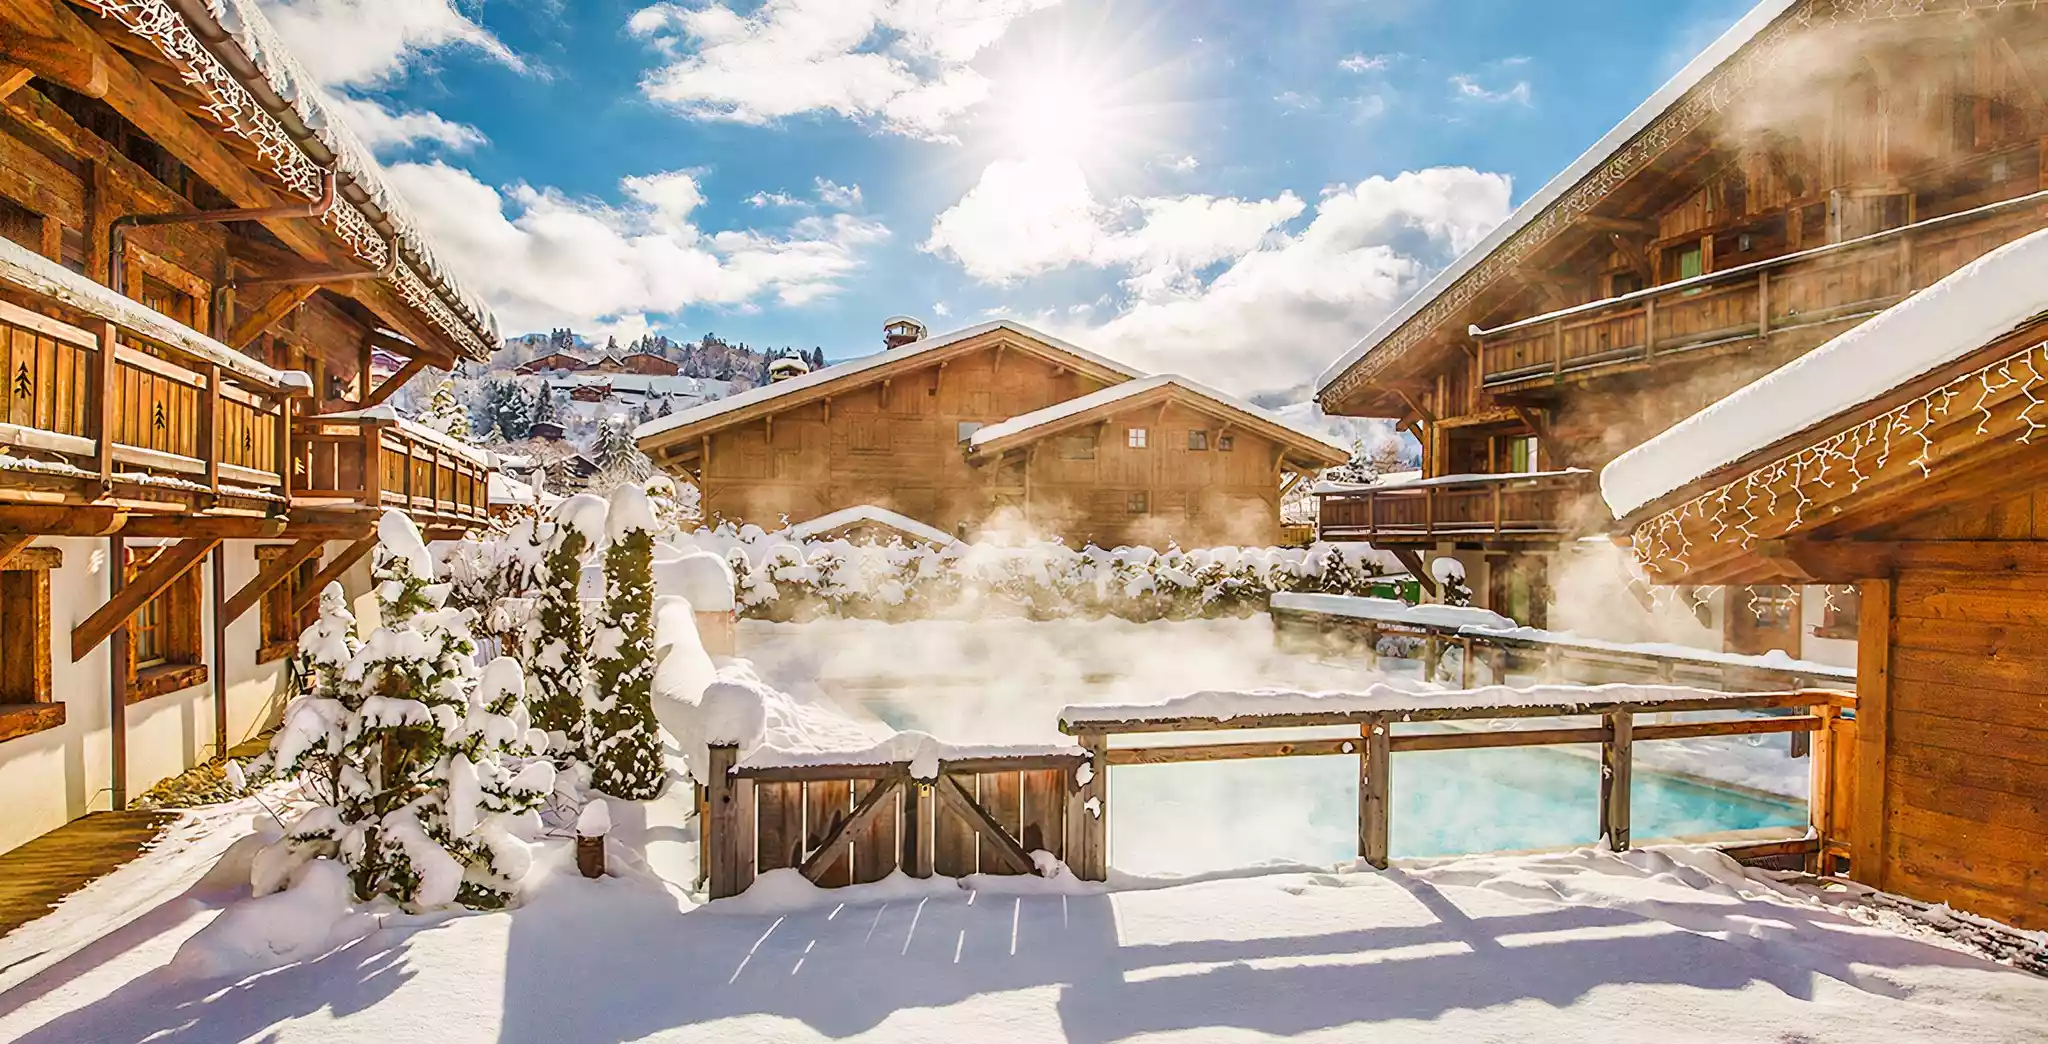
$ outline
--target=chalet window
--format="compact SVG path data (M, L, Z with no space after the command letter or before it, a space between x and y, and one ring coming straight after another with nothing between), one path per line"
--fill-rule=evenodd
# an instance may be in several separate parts
M1187 448L1191 451L1206 451L1209 447L1209 433L1205 430L1194 429L1187 432Z
M196 303L193 296L154 276L145 274L140 277L139 302L189 327L194 327L196 318Z
M1148 443L1148 431L1144 428L1128 428L1127 433L1127 447L1137 449L1147 448Z
M1148 492L1138 491L1129 493L1127 499L1127 509L1129 514L1136 515L1141 515L1149 513L1149 501Z
M55 549L31 548L15 554L0 573L0 742L63 725L66 705L53 699L50 660L50 572L59 559Z
M1704 256L1702 247L1696 243L1675 248L1667 253L1667 266L1670 280L1681 280L1701 276L1704 271Z
M1234 434L1225 433L1219 435L1217 441L1217 449L1221 452L1228 452L1234 450Z
M1633 271L1615 272L1610 275L1610 296L1621 296L1644 289L1644 281L1640 273Z
M1059 441L1060 458L1070 460L1095 460L1097 450L1097 439L1092 433L1065 437Z
M1833 585L1825 587L1821 622L1811 630L1815 637L1853 640L1857 638L1860 613L1860 589L1853 585Z
M194 567L137 610L128 620L129 650L128 699L132 702L202 684L207 675L202 659L201 624L201 571ZM140 548L130 551L127 573L130 583L154 560L160 549Z
M1532 436L1524 436L1506 440L1504 458L1505 472L1530 472L1535 470L1538 459L1536 439Z
M319 564L317 555L302 564L291 574L264 594L260 608L260 642L256 657L256 663L267 663L293 655L303 622L291 609L292 604L317 573ZM255 555L259 569L284 554L291 545L280 544L256 546Z

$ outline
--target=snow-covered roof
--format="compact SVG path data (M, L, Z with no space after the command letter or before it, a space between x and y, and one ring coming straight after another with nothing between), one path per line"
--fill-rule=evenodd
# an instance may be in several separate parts
M491 505L529 505L546 506L558 503L562 500L561 496L537 489L534 485L510 477L501 471L493 470L488 475L488 500Z
M790 527L788 531L790 538L801 540L810 539L849 525L866 522L884 525L916 538L941 547L953 542L954 538L944 531L891 510L873 505L859 505L829 513Z
M1271 596L1270 604L1275 608L1400 624L1447 627L1469 627L1506 630L1517 626L1512 619L1482 608L1436 604L1411 605L1394 599L1328 594L1277 592Z
M1800 0L1763 0L1759 3L1584 153L1524 202L1505 221L1422 288L1333 363L1317 379L1316 390L1319 395L1435 299L1461 280L1498 248L1548 210L1580 182L1607 164L1609 159L1708 76Z
M336 420L369 420L392 424L408 435L436 446L461 458L488 468L496 468L496 454L460 440L443 432L402 416L390 404L381 404L367 409L317 414L304 419L311 421Z
M1417 471L1391 473L1382 481L1372 483L1318 482L1310 492L1321 495L1362 492L1383 492L1425 488L1463 483L1545 478L1589 474L1588 469L1569 468L1560 470L1524 472L1453 474L1422 478Z
M41 295L222 367L229 372L275 389L311 391L311 377L300 371L275 369L148 307L5 238L0 238L0 279Z
M256 145L258 152L293 193L314 199L323 170L331 170L346 182L346 189L323 220L367 264L382 264L388 254L379 220L397 239L404 260L388 279L395 292L473 356L483 358L497 347L496 321L481 298L461 288L435 255L403 200L389 187L371 152L330 109L330 99L286 49L255 0L211 0L175 4L167 0L133 0L93 6L157 50L203 98L217 122Z
M978 448L1027 431L1056 423L1105 405L1142 396L1162 388L1173 386L1290 432L1304 441L1315 443L1341 458L1348 458L1348 449L1311 430L1291 423L1271 412L1180 375L1162 374L1122 383L980 428L970 437L970 447Z
M1885 311L1733 393L1610 462L1600 474L1602 495L1618 519L1723 467L1883 395L1906 382L1962 358L2048 310L2048 231L2039 231L1998 248Z
M544 383L553 388L610 387L613 391L647 395L667 394L715 398L729 392L732 382L727 380L680 375L666 375L623 373L594 373L586 371L564 371L558 376L552 374L544 376Z
M1124 365L1014 321L1001 318L933 336L897 348L823 367L804 375L752 389L642 424L634 433L636 439L645 439L663 432L695 424L732 412L850 378L871 370L929 353L1001 329L1015 333L1131 379L1140 375Z

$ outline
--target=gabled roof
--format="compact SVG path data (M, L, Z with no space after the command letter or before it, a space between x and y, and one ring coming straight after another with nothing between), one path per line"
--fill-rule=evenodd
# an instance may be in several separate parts
M1587 210L1634 168L1654 157L1655 149L1630 147L1663 116L1680 107L1679 103L1802 0L1763 0L1556 177L1537 191L1487 236L1440 273L1327 368L1317 380L1316 391L1319 398L1352 369L1487 261L1524 231L1544 238ZM1707 112L1718 108L1718 99L1709 99Z
M789 527L788 535L794 540L814 539L847 527L862 524L875 524L893 529L914 539L942 547L954 542L954 538L944 531L886 508L863 504L829 513Z
M981 428L969 440L970 453L977 456L992 454L1098 420L1101 416L1163 397L1170 397L1277 440L1320 463L1337 464L1349 459L1349 450L1309 430L1292 425L1275 414L1184 377L1172 374L1163 374L1118 384Z
M1012 320L1002 319L970 326L879 353L831 365L798 377L755 388L642 424L634 433L643 450L694 436L766 412L784 409L881 378L888 371L1001 330L1016 336L1021 347L1036 346L1103 380L1134 380L1139 374L1116 362Z

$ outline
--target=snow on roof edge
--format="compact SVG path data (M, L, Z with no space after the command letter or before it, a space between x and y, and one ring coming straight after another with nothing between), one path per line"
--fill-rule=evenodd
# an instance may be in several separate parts
M942 547L954 542L954 537L937 528L894 511L871 504L862 504L828 513L789 527L789 535L795 539L808 540L820 534L857 522L872 522L885 525Z
M1762 0L1598 141L1511 213L1507 219L1402 304L1319 375L1314 389L1318 396L1436 298L1448 290L1487 257L1557 201L1687 93L1800 0Z
M1058 421L1108 403L1137 396L1168 385L1177 386L1315 442L1348 459L1350 450L1255 405L1180 375L1168 373L1155 375L1119 384L982 427L969 438L970 446L975 447Z
M2043 229L1999 247L1868 320L1735 391L1609 462L1600 472L1601 495L1618 519L1797 433L1882 396L1906 382L1955 361L2009 333L2048 307L2048 292L2039 275L2048 269L2048 231Z
M634 439L640 440L803 390L813 388L1000 329L1006 329L1084 359L1134 380L1141 375L1127 366L1010 319L996 319L916 341L900 347L829 365L798 377L758 387L647 422L633 431Z

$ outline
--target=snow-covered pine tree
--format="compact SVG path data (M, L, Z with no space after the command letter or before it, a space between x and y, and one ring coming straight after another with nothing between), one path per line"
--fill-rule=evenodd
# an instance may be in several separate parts
M421 423L460 439L467 439L470 433L468 411L461 404L452 375L443 379L434 392Z
M638 447L632 435L632 429L623 416L615 415L604 419L600 424L591 453L599 470L590 483L592 488L603 490L622 484L638 484L654 472L652 465Z
M588 675L588 636L578 592L585 554L594 549L602 535L606 508L604 500L589 494L577 494L556 507L554 519L537 531L546 547L536 578L538 608L526 641L528 667L534 681L533 708L534 725L549 734L551 748L566 760L587 760L583 695Z
M632 800L647 800L659 795L666 774L651 698L653 674L653 532L657 524L644 489L631 483L618 486L612 494L605 526L610 545L605 553L606 594L592 645L592 681L585 691L585 707L589 716L592 786L601 793Z
M433 562L410 518L388 510L378 524L380 543L373 565L381 626L359 645L338 585L322 593L322 619L301 637L300 649L310 672L309 691L288 706L283 726L258 768L299 777L316 804L255 860L254 881L259 895L288 885L298 867L314 857L334 858L347 866L358 899L388 897L410 911L459 904L485 909L502 906L530 864L529 848L512 831L516 817L537 807L553 789L554 767L535 755L539 734L528 727L523 675L515 661L501 657L478 672L467 610L442 608L448 586L435 583Z

